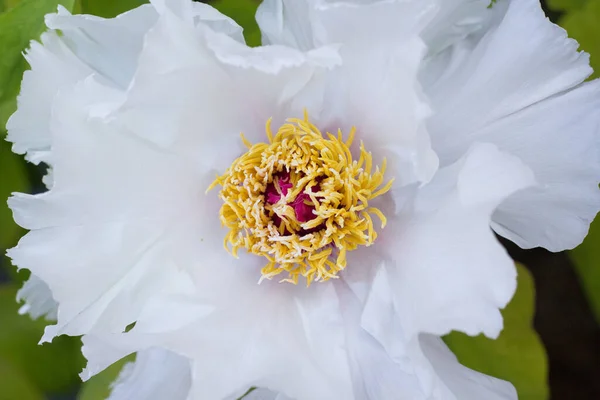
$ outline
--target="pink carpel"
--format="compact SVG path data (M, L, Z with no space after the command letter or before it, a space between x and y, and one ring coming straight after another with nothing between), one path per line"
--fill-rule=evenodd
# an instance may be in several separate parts
M293 185L290 181L290 175L286 171L273 176L273 182L268 185L265 194L265 199L268 204L276 204L282 197L286 195ZM316 215L312 212L316 209L312 202L310 196L305 192L301 192L293 202L289 203L294 209L296 218L299 222L304 223L312 220L316 218ZM297 233L302 235L315 232L320 230L324 227L320 226L309 230L303 230ZM279 226L282 220L275 214L273 217L274 222ZM318 183L316 186L312 187L313 192L320 191L320 186Z

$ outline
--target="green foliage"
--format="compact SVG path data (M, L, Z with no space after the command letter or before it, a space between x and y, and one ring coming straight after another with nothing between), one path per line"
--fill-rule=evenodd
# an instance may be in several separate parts
M16 6L21 0L0 0L0 12L3 12L8 10Z
M42 320L33 321L27 316L18 315L19 306L15 301L17 289L15 285L4 284L0 286L0 314L2 318L2 329L0 329L0 359L5 361L22 371L24 378L33 383L35 387L48 393L69 393L73 387L78 386L79 379L77 375L83 365L83 358L80 353L80 343L79 339L68 337L62 337L55 339L53 343L45 344L41 346L37 345L47 322Z
M139 6L148 3L148 0L100 0L102 1L94 0L76 0L75 13L90 14L108 18L116 16L122 13L138 7Z
M124 365L128 362L134 361L135 357L133 356L129 356L112 365L105 370L91 378L83 384L82 388L76 400L105 400L110 394L111 390L111 386L118 376Z
M547 4L552 10L559 11L569 11L579 9L583 7L587 2L589 0L547 0Z
M0 170L3 178L0 182L0 197L3 203L0 207L0 249L5 249L13 246L21 229L14 223L10 209L5 204L5 202L12 192L18 191L21 192L27 192L29 186L22 158L11 152L9 143L0 139Z
M560 24L568 31L569 35L580 43L582 49L590 53L592 66L596 72L592 77L598 77L600 69L600 0L580 0L584 5L568 13L561 19ZM598 320L600 323L600 220L596 220L592 225L588 237L581 245L570 253L580 277L580 280Z
M216 0L210 4L219 10L219 11L235 20L244 30L244 34L246 41L249 46L259 46L261 43L261 33L255 19L255 13L260 1L252 0Z
M474 337L469 337L461 333L453 333L445 337L445 341L463 364L473 369L511 382L517 388L520 400L542 400L548 398L547 374L548 370L545 351L537 335L532 326L535 292L533 280L528 271L522 266L518 266L518 288L514 297L503 313L505 326L503 332L497 340L491 340L482 336Z
M43 400L44 396L18 368L16 368L7 361L0 357L0 374L2 386L0 392L0 400Z
M237 400L241 400L245 398L257 388L253 387L249 389L247 389L249 390L242 395L242 396L237 399Z
M582 284L590 302L598 322L600 322L600 219L592 224L589 235L583 243L577 248L571 252L571 256L574 262Z
M588 0L585 5L577 9L573 9L560 20L560 25L564 27L568 32L569 36L577 40L580 44L582 49L591 54L591 64L595 71L598 71L600 71L600 0ZM599 75L595 72L594 77Z

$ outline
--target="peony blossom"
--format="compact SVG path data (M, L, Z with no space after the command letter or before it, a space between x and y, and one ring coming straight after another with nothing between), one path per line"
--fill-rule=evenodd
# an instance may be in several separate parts
M15 265L35 274L20 294L30 315L56 315L56 324L47 327L42 342L63 334L84 335L85 379L134 352L137 360L123 368L110 399L235 399L257 386L246 398L283 400L514 399L517 394L511 384L462 367L439 337L454 330L496 338L502 329L501 312L516 290L516 269L493 232L526 247L540 246L556 251L578 245L599 209L598 82L583 83L591 73L588 57L557 27L546 20L537 0L498 0L490 9L484 0L264 0L257 13L264 47L246 47L239 25L209 6L189 0L154 0L149 4L110 20L69 14L63 9L45 19L50 30L26 53L32 69L25 74L17 111L7 124L14 151L51 167L47 192L36 195L16 194L8 201L17 222L30 231L9 254Z

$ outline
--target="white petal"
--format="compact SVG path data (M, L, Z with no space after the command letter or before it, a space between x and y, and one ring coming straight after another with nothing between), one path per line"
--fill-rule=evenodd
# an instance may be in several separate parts
M425 87L436 111L429 126L434 143L444 165L461 157L477 129L579 84L592 72L587 54L577 53L578 43L567 38L565 31L548 22L537 0L520 0L511 2L503 18L477 44L466 59L462 60L461 68L456 68L453 74L446 76L431 87ZM519 40L525 37L529 40Z
M141 331L139 321L129 333L95 336L87 335L84 339L85 355L89 362L85 377L98 372L116 360L132 352L158 345L194 359L192 399L225 398L245 393L250 386L259 387L282 393L293 399L315 399L352 398L352 387L347 363L337 297L331 285L314 285L309 288L284 286L274 282L255 283L256 271L250 270L249 265L243 265L236 271L238 280L230 280L228 285L215 288L210 296L220 296L220 304L214 313L185 328L171 332L149 333ZM97 350L107 346L102 343L110 343L111 353Z
M121 347L99 337L91 335L85 335L81 337L82 343L82 353L87 361L86 367L79 375L83 381L87 381L93 376L97 374L116 362L135 352L128 348ZM147 351L153 346L146 346L148 347L139 349L139 352Z
M322 287L307 291L304 287L298 289L285 287L275 282L264 282L251 291L232 288L231 293L240 293L240 299L214 313L214 318L205 320L188 333L190 340L202 341L207 346L197 346L193 358L199 361L196 365L194 394L198 399L223 397L235 389L242 392L251 386L266 388L283 394L294 399L314 399L351 398L352 388L343 343L344 338L340 326L337 296L330 285L317 285Z
M149 349L138 353L134 362L126 364L112 387L111 393L107 400L129 400L133 399L156 400L187 400L191 384L191 369L189 360L166 350L158 349Z
M226 35L214 31L204 24L187 22L167 10L147 36L133 85L128 93L128 98L116 117L132 131L180 155L193 163L209 167L222 172L244 150L239 135L242 131L252 142L265 140L265 124L269 118L275 117L274 128L287 117L301 116L304 108L318 112L323 100L318 88L314 94L310 89L320 73L340 61L333 49L307 54L287 48L266 48L250 49Z
M210 231L212 225L197 219L206 201L202 179L190 168L167 153L154 148L103 120L89 115L99 108L87 105L90 95L94 102L103 89L91 81L84 81L72 91L66 91L55 101L53 130L54 138L53 149L55 182L50 192L33 196L17 194L9 202L17 222L31 231L8 254L20 268L28 268L48 284L56 301L60 303L57 326L48 328L44 340L62 333L81 334L91 330L120 331L137 317L148 298L176 284L181 295L191 292L185 285L185 270L174 264L172 254L178 254L179 237L201 241L195 229L205 228ZM218 204L214 203L213 214L217 223ZM112 92L106 90L107 101Z
M420 342L421 349L433 368L434 372L457 400L517 400L517 393L512 384L475 371L460 365L455 356L443 342L440 338L429 335L421 335ZM439 397L445 400L446 396Z
M339 44L344 66L329 74L329 89L326 95L327 111L318 121L318 125L333 132L340 128L345 132L356 126L359 136L378 160L386 156L389 162L389 172L402 184L429 180L437 168L438 160L431 146L423 123L430 110L415 79L426 49L419 35L436 10L432 1L407 2L403 1L380 1L366 2L295 0L273 0L263 2L259 8L257 18L265 39L270 43L283 44L305 49L327 44Z
M242 27L237 24L234 20L215 9L215 8L203 3L194 2L192 5L192 14L197 23L201 23L205 24L215 31L226 35L241 43L245 43Z
M218 11L213 7L204 3L192 2L188 0L153 0L151 3L159 14L162 15L170 13L187 22L195 25L204 24L216 31L227 35L241 43L245 43L242 29L234 20Z
M13 152L20 154L27 154L29 159L34 162L48 161L50 157L51 135L49 129L51 111L53 99L61 87L68 87L92 73L91 69L79 60L65 45L58 35L54 32L47 32L41 36L41 44L33 41L25 56L32 69L24 73L21 89L18 99L18 109L10 118L7 124L8 135L7 140L13 142Z
M393 361L379 342L368 332L361 327L361 316L372 311L378 314L379 310L367 310L363 308L361 300L342 282L336 282L335 286L343 306L342 311L345 323L344 329L346 336L346 348L354 380L354 399L374 400L389 399L398 397L416 400L425 400L429 397L422 387L414 371L414 367L407 358L399 362ZM402 337L396 337L395 340L402 341Z
M184 19L188 22L192 21L193 17L193 10L192 12L193 3L188 0L151 0L150 2L159 14L172 13L180 18Z
M439 10L434 19L426 28L423 33L424 38L430 54L435 54L481 28L485 23L489 17L490 13L488 9L491 0L438 0L438 4Z
M52 295L50 288L41 279L34 275L31 275L17 294L17 301L24 301L25 303L19 310L19 314L28 314L34 319L41 317L43 317L49 320L56 320L57 310L57 304Z
M51 136L49 130L49 125L52 103L59 90L69 87L93 73L100 75L108 83L124 89L128 86L136 64L136 60L141 48L143 36L156 18L156 14L150 6L144 6L112 19L107 19L84 15L71 15L64 7L60 6L57 14L49 14L46 18L46 24L52 30L42 35L41 44L33 40L26 56L32 71L25 71L18 100L18 108L7 124L8 140L14 143L13 151L20 154L27 153L29 161L36 162L51 162Z
M375 37L393 39L424 28L427 22L433 17L437 7L434 0L421 1L381 0L296 0L264 0L258 8L256 18L263 35L263 44L281 44L306 51L330 43L353 43L367 40L369 32ZM360 15L363 24L354 23Z
M103 77L117 86L124 89L128 86L134 73L137 59L142 48L143 38L145 34L156 21L157 14L151 6L145 5L111 19L106 19L90 15L72 15L63 7L59 7L59 14L51 14L46 17L46 24L51 29L62 31L61 40L86 64Z
M492 140L502 149L518 156L530 166L534 172L539 185L511 196L498 208L493 217L495 231L525 248L542 246L552 251L559 251L579 245L587 235L589 226L600 209L600 191L597 186L600 181L600 80L583 85L567 93L536 104L479 131L480 137Z
M464 400L488 399L501 400L516 399L516 392L510 384L476 372L462 366L439 338L428 335L413 338L401 345L405 350L403 357L394 359L374 337L360 327L370 313L378 313L382 311L372 308L363 308L361 300L345 287L343 282L336 282L336 288L344 305L343 312L346 323L347 348L353 368L356 399L373 400L400 398L415 400ZM372 290L377 291L382 290L380 305L392 305L392 296L389 290L389 282L385 281ZM396 341L403 341L400 331L392 329L387 333ZM385 316L387 321L399 322L396 315L390 314Z
M579 86L591 73L588 54L577 53L578 43L567 38L564 30L548 22L537 0L501 2L493 7L494 21L490 30L479 40L469 39L439 58L439 62L448 67L436 80L431 73L423 83L436 111L428 125L433 145L444 166L460 158L474 141L494 142L501 150L515 154L532 169L539 185L510 197L494 216L494 230L525 248L543 246L555 252L581 243L591 221L600 207L600 198L597 188L600 177L600 157L598 147L598 105L600 94L596 83Z
M311 23L314 0L301 0L297 1L289 0L264 0L259 6L257 11L256 18L262 33L262 45L280 44L307 51L316 47L312 24Z
M408 205L402 210L399 219L390 221L378 240L378 250L387 254L386 270L394 298L394 308L407 341L421 331L441 335L457 329L473 336L482 332L492 338L496 338L502 327L502 319L499 309L504 307L513 295L516 285L516 271L513 263L495 237L490 228L491 216L500 202L513 193L533 184L533 176L530 170L515 157L499 151L492 145L480 144L474 146L460 162L441 170L430 184L420 189L412 206ZM381 339L387 349L391 346Z

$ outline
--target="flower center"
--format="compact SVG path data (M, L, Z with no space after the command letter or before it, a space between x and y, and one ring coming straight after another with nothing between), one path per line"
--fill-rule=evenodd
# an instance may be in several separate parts
M224 239L225 248L235 257L240 248L245 248L248 252L265 257L268 261L261 271L263 279L270 279L285 272L288 276L281 281L297 284L301 276L306 278L308 286L312 281L326 281L337 276L347 265L347 252L373 243L377 237L374 227L372 215L376 215L381 221L381 227L385 227L386 219L381 210L368 206L370 201L390 190L393 180L383 185L386 162L373 170L372 156L361 143L359 160L354 160L350 150L356 130L352 129L347 140L343 142L341 130L336 136L329 133L325 136L311 123L306 115L304 119L290 119L273 136L270 119L266 128L268 143L251 144L241 135L248 151L233 162L224 174L216 179L208 190L218 185L222 186L219 196L223 201L220 213L221 223L230 230Z

